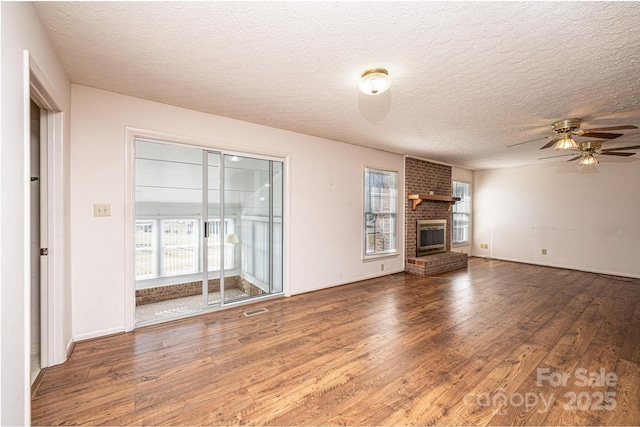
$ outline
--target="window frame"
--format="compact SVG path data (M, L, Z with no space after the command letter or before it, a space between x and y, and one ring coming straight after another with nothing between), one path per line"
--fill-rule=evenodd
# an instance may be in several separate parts
M362 200L362 234L362 262L384 258L395 257L399 256L398 246L399 242L398 230L400 217L399 196L400 174L398 170L372 166L364 166L362 188L363 193ZM392 211L388 213L393 223L392 227L389 231L392 247L384 250L372 252L367 252L368 248L367 246L368 234L367 217L374 212L367 212L368 184L368 175L373 172L394 176L394 188L391 188L390 195L391 200L390 207L394 207Z
M460 202L453 205L452 214L451 242L452 246L457 246L472 245L472 195L472 183L464 181L452 180L452 195L456 197L456 184L462 184L468 187L466 204L467 210L460 212L455 210L463 205L459 203L463 201L462 198ZM456 233L454 232L456 224L456 214L466 216L466 230L467 240L456 242L454 237Z

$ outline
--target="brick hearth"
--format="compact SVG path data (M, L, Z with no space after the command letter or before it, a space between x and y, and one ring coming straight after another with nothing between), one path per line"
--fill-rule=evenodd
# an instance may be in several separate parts
M434 254L422 257L412 258L408 258L405 269L408 273L424 276L429 276L461 268L466 268L467 266L468 257L466 253L450 252L443 252L445 253Z

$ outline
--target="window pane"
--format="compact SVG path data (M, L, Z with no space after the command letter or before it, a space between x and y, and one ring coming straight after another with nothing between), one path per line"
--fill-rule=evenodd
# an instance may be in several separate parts
M365 210L364 214L365 242L365 255L368 255L396 251L397 190L397 172L387 171L365 168L364 204Z
M470 188L470 184L466 183L453 181L453 197L461 197L461 200L454 205L453 210L452 243L455 244L470 243L470 223L471 211Z
M198 269L197 242L196 220L161 220L162 234L162 276L169 276L181 274L197 273Z
M135 274L136 280L147 279L155 277L155 230L154 221L136 221L135 226Z
M229 219L225 220L225 231L223 234L225 237L221 239L220 220L218 219L208 221L207 226L209 227L208 252L208 271L216 271L220 270L220 242L223 241L225 253L224 254L225 269L230 269L234 268L234 244L232 240L229 240L229 236L235 234L233 219Z

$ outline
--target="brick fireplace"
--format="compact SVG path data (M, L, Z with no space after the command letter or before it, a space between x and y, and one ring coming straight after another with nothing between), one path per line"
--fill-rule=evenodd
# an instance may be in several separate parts
M429 275L464 267L467 265L467 254L451 252L451 242L453 215L448 209L449 204L425 200L413 211L412 206L412 201L408 199L408 194L431 194L445 196L452 196L452 170L451 166L444 165L408 157L405 160L405 257L406 261L405 271L415 274L424 275ZM422 257L416 257L416 224L418 220L434 220L443 219L447 220L446 233L446 252Z

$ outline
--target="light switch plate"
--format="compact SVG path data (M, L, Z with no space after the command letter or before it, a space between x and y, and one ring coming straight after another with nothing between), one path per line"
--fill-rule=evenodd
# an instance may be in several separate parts
M109 204L94 204L94 217L107 217L111 216L111 205Z

